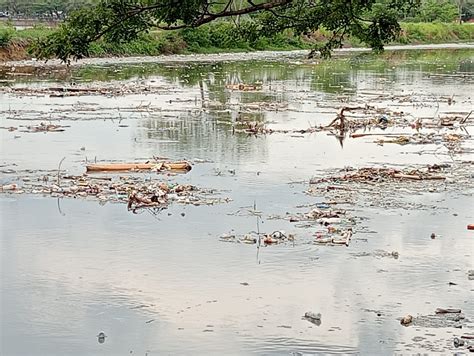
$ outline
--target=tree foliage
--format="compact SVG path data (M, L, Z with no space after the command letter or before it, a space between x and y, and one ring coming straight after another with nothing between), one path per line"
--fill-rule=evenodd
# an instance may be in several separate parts
M407 20L409 22L443 22L447 23L461 20L465 21L474 17L474 0L421 0L420 5L418 8L412 10L403 20Z
M444 22L451 22L457 19L459 15L458 7L453 1L445 0L424 0L421 5L418 13L415 19L421 22L431 22L435 21Z
M71 14L56 32L44 39L38 40L34 47L35 54L40 58L58 57L64 61L81 58L89 55L89 47L91 43L100 39L117 43L133 40L141 33L156 28L167 30L193 28L211 22L226 18L238 23L246 22L241 32L250 37L277 33L291 28L295 34L303 34L312 32L322 27L332 32L332 38L317 49L324 55L329 55L331 50L342 45L342 39L347 35L356 37L376 50L381 50L385 42L395 39L400 30L397 19L418 4L419 0L259 0L227 0L223 2L208 0L99 0L94 6L81 9Z
M474 18L474 0L467 0L463 5L462 9L462 13L463 19L467 20L470 19Z

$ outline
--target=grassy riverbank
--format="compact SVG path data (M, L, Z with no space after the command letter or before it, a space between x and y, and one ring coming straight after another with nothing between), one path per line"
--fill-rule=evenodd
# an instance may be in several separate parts
M151 56L163 54L190 53L207 53L236 52L262 50L281 50L310 49L316 44L324 41L329 37L329 33L323 29L309 36L296 36L290 31L269 37L260 36L248 39L240 36L232 23L221 22L194 29L188 29L177 32L170 32L158 31L143 35L127 44L112 44L100 41L91 45L90 56L95 57L122 56ZM474 41L474 24L436 23L403 23L400 38L392 44L420 44L453 43ZM0 25L0 61L26 59L31 57L28 51L29 45L34 39L46 36L51 33L53 29L40 26L34 28L22 30L16 30L5 25ZM345 47L361 47L361 43L348 37L345 42Z

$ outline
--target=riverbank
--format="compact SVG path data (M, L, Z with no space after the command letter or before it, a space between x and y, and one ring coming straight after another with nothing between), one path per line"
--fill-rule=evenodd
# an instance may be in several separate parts
M110 57L153 56L176 54L200 54L265 51L283 51L308 50L312 48L318 43L324 42L329 36L329 32L322 30L318 31L310 36L295 36L290 31L270 37L261 37L254 41L243 40L236 37L234 25L227 23L220 23L193 29L189 29L176 32L168 32L158 31L145 35L129 43L117 45L101 41L93 44L90 50L90 57ZM470 24L438 23L402 23L402 31L398 40L390 45L409 45L474 42L474 25ZM29 46L34 39L46 36L52 32L53 28L41 27L21 30L17 30L0 24L0 61L7 61L33 59L29 51ZM343 48L360 48L364 46L358 41L347 37Z
M78 61L71 61L70 67L113 65L133 64L138 63L144 64L175 63L214 63L238 61L252 61L256 60L273 61L289 60L293 59L298 62L308 54L309 50L289 50L287 51L257 51L244 53L240 52L226 53L202 54L181 54L150 56L143 57L137 56L115 57L101 57L85 58ZM474 43L445 43L443 44L419 45L390 45L385 47L386 52L405 50L415 51L418 50L432 51L449 49L456 50L466 49L467 50L474 50ZM12 67L15 67L17 71L21 68L51 68L63 66L60 60L41 61L34 59L28 59L26 60L16 60L0 63L0 72L2 67L7 71ZM334 57L356 53L370 52L371 50L367 48L342 48L334 51Z

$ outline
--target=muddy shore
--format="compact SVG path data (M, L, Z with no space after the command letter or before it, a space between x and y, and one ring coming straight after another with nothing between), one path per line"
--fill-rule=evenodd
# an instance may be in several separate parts
M302 59L310 52L307 50L297 50L293 51L260 51L241 53L200 54L151 56L143 57L125 57L103 58L87 58L76 61L71 61L70 66L107 65L122 64L145 63L171 63L175 62L180 63L211 63L225 61L240 61L263 60L284 60L290 58L295 58ZM474 43L462 43L458 44L450 43L445 44L413 45L393 45L385 46L385 51L416 50L459 49L474 49ZM32 60L10 61L0 62L0 67L4 66L8 67L13 66L56 67L64 64L57 60L40 61L33 59ZM334 50L334 55L354 53L372 52L367 48L343 48Z

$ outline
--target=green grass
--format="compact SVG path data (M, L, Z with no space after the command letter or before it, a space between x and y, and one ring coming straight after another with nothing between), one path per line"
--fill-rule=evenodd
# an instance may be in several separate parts
M35 27L22 30L16 30L11 26L0 24L0 34L6 32L11 32L12 36L11 40L31 40L42 37L46 36L54 31L54 29L40 25L35 26Z
M397 42L404 44L411 44L420 43L422 44L429 43L466 42L470 41L474 41L474 25L469 23L464 24L448 23L402 23L402 34Z
M247 38L230 22L219 22L192 29L187 29L175 32L155 31L142 35L129 43L115 44L99 41L91 45L89 55L94 57L115 56L151 56L163 54L243 52L259 50L283 50L308 49L328 38L329 33L323 29L308 37L296 36L289 30L282 33L271 36L252 38ZM474 41L474 24L438 23L402 23L402 32L400 38L392 44L422 44L445 43ZM18 51L24 49L24 57L28 58L27 47L34 39L46 36L55 30L39 25L31 29L17 30L10 26L0 24L0 49L15 45ZM344 45L357 47L364 46L356 39L347 38Z

